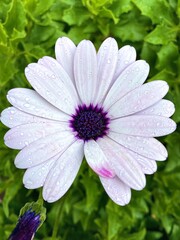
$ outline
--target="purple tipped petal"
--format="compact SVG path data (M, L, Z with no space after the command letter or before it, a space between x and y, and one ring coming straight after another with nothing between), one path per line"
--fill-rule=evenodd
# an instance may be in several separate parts
M129 202L131 198L131 192L130 187L129 187L124 183L116 176L113 178L108 178L100 177L100 180L106 192L111 199L117 204L123 206L129 203Z
M98 143L105 155L109 161L109 163L117 176L122 181L130 187L136 190L140 190L144 188L146 183L145 177L139 165L136 161L130 154L128 150L110 139L106 137L107 138L100 139L99 138Z
M91 168L100 176L105 177L111 178L115 176L114 172L110 166L109 167L109 163L108 165L109 159L107 159L104 153L101 149L96 141L92 140L91 141L85 142L84 151L84 155L85 153L86 160Z

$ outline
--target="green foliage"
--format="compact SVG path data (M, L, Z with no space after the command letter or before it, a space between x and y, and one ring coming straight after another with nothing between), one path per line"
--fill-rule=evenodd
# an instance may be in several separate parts
M120 47L128 43L137 49L138 57L144 59L149 63L151 68L149 82L158 79L165 79L171 87L167 97L175 103L176 109L173 119L178 123L180 122L180 80L179 33L180 1L173 0L74 0L1 0L0 7L0 111L7 107L6 93L10 89L16 87L29 87L24 75L24 68L31 62L35 62L44 55L54 56L54 45L57 38L63 36L69 36L76 44L84 38L92 40L97 48L104 39L109 36L115 37ZM180 185L180 130L178 126L176 133L161 139L168 149L169 155L167 162L158 164L158 172L152 176L147 176L147 186L142 192L132 192L132 199L129 205L124 207L117 206L108 198L101 185L97 176L89 170L85 161L82 166L77 178L70 190L61 200L53 204L44 203L47 210L47 219L37 233L35 239L40 240L60 239L67 240L71 239L102 240L162 240L167 239L178 240L180 235ZM17 222L19 211L26 202L37 201L39 194L39 190L30 191L24 188L22 184L23 171L15 168L13 162L17 152L9 149L3 144L3 136L7 128L0 124L0 210L0 235L2 240L7 239Z

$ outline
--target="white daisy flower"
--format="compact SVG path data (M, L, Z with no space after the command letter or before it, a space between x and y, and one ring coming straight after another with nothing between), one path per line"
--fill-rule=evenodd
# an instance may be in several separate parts
M169 118L174 112L174 106L172 102L162 99L168 91L168 86L165 81L159 80L144 84L149 72L149 66L144 60L136 60L136 50L130 46L125 46L119 49L116 40L108 37L102 44L97 52L91 41L83 40L76 47L70 39L63 37L57 40L55 48L56 59L45 56L36 63L29 64L25 71L27 79L34 89L15 88L8 92L7 99L13 106L6 109L2 112L1 121L7 126L11 128L4 137L6 145L11 148L21 150L15 160L16 168L27 169L24 175L23 182L26 188L33 189L43 187L43 198L49 202L53 202L61 198L71 186L79 170L84 155L88 164L99 177L102 184L109 197L116 203L123 206L129 203L131 196L131 189L140 190L144 188L146 183L145 174L153 174L157 169L156 161L164 161L167 157L166 149L155 137L163 136L173 132L176 128L175 122Z

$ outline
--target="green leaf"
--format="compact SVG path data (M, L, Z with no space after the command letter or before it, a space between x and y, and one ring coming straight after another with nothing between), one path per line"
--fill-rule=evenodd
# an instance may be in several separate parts
M2 45L6 45L7 43L7 34L3 25L0 23L0 44Z
M132 5L131 0L117 0L113 1L113 2L111 6L111 9L114 14L116 17L120 17L121 15L121 14L129 12L132 8Z
M13 58L14 54L11 48L10 48L6 46L0 45L0 78L0 88L1 88L14 76L17 71L17 68L15 66L15 59Z
M11 180L7 186L7 187L4 198L3 199L3 204L2 202L4 212L7 217L9 216L9 204L13 199L18 192L22 185L22 181L19 178L19 172L17 175L16 174L12 180L11 178ZM16 182L16 184L13 183Z
M170 42L166 45L162 46L158 53L157 52L158 60L158 61L156 65L157 69L161 70L165 68L166 68L166 70L171 72L173 73L177 72L178 67L177 64L178 54L179 56L178 47L172 42Z
M10 36L10 38L13 33L13 38L15 38L14 31L19 32L23 32L25 27L27 23L26 18L26 16L22 2L23 1L17 0L13 0L11 4L11 6L8 12L6 20L4 26L6 29L9 36Z
M176 143L180 142L180 134L175 132L175 133L172 134L166 137L165 141L168 145L167 150L168 150L169 158L171 160L167 161L167 162L165 170L168 172L175 170L176 170L176 168L180 167L180 161L177 161L177 159L180 159L180 145L176 144Z
M64 10L62 18L64 21L70 25L77 25L79 26L90 18L90 15L88 11L85 11L87 10L81 7L77 7L75 6L70 8L69 8L65 10Z
M160 44L165 45L173 41L175 41L177 33L177 30L174 28L168 26L163 23L161 25L157 25L156 28L145 37L145 41L150 43L152 44L156 44L156 45Z
M165 0L149 0L151 1L143 0L132 0L133 3L139 8L143 15L147 16L148 17L153 21L151 22L158 24L162 22L163 21L167 22L171 24L174 22L174 17L170 7L167 1Z

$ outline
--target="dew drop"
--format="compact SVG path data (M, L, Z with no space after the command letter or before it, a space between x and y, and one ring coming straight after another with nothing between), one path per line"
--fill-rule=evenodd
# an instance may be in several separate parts
M111 62L110 58L109 60L108 58L107 63L110 64Z
M25 184L28 188L29 187L32 186L33 182L29 180L27 180Z
M29 108L30 106L30 104L26 103L25 102L24 107Z

